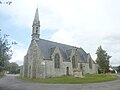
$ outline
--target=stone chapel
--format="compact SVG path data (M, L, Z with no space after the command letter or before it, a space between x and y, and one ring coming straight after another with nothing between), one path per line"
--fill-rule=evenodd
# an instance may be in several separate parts
M26 55L24 57L24 61L22 69L22 77L37 78L42 78L57 77L65 75L73 75L76 70L80 71L84 74L93 74L98 73L97 66L97 65L94 61L89 53L87 53L81 48L68 45L55 42L43 39L40 38L40 23L38 11L38 7L36 10L36 11L32 27L32 37L31 42Z

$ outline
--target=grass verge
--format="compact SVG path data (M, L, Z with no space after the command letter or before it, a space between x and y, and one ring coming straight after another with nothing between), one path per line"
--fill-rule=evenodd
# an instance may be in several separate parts
M24 78L20 78L19 76L19 80L20 79L32 82L42 83L57 84L75 84L90 83L103 82L115 80L117 79L117 76L116 75L108 74L87 74L83 77L85 78L76 78L72 76L65 76L52 78L42 79L36 79Z

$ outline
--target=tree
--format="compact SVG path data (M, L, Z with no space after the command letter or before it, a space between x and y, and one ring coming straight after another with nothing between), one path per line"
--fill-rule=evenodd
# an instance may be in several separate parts
M7 39L9 35L4 34L3 36L1 33L1 28L0 31L0 72L1 72L6 69L8 64L9 64L9 60L11 59L13 52L12 54L11 46L8 42L8 39Z
M96 52L97 56L97 57L96 61L99 66L99 72L101 73L105 73L109 71L109 59L112 57L108 55L105 50L103 50L101 46L99 47L98 48Z
M19 67L17 63L13 62L12 61L9 65L9 69L8 70L10 74L15 74L19 73Z

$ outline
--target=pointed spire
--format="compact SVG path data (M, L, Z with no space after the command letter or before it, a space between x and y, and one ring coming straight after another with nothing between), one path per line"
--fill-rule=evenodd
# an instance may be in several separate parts
M39 39L40 33L39 35L40 31L40 23L39 19L38 8L36 10L34 19L32 27L32 40L39 40Z
M38 9L37 7L36 11L34 20L38 20L39 22L39 16Z
M33 23L39 23L39 16L38 9L37 7L36 11Z

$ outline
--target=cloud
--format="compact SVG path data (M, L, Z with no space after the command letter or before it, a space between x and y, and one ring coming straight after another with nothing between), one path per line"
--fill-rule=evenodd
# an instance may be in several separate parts
M6 25L10 25L14 30L14 26L22 27L26 27L30 28L28 30L31 28L35 12L35 10L38 4L40 18L41 28L41 36L49 39L58 42L75 46L80 47L82 47L87 53L91 53L91 54L95 61L96 57L95 53L98 47L98 46L102 45L103 49L107 50L108 54L112 56L111 60L111 64L115 65L120 62L119 58L120 50L119 38L120 34L120 24L119 26L120 20L120 15L119 11L120 7L119 5L120 1L118 0L115 1L111 0L12 0L12 4L8 6L4 6L0 8L0 12L4 17L4 14L7 18L3 21ZM24 52L27 50L27 45L25 45L25 42L22 42L23 46L15 47L15 54L13 57L13 61L18 60L16 61L20 61L23 57ZM21 36L20 36L18 37L23 37ZM20 42L23 40L19 41Z
M27 50L26 52L26 48L19 46L21 45L17 45L12 47L13 55L11 60L9 61L11 62L15 62L20 65L23 65L24 55L25 57Z
M34 15L33 14L35 11L36 4L37 0L30 0L32 1L26 0L16 0L18 1L14 0L10 0L12 1L12 4L10 5L1 5L4 6L0 8L0 12L4 14L5 15L9 16L9 18L6 22L13 25L20 26L24 26L29 27L31 24L31 22L33 18L30 17Z
M114 44L120 44L120 32L119 31L115 33L113 33L110 35L106 37L105 38L106 43L111 45L112 44L116 45Z
M65 14L62 13L64 18L62 28L61 28L54 33L51 37L51 40L59 42L66 44L69 44L75 46L82 47L86 52L90 52L95 61L96 57L95 53L98 47L98 46L102 45L103 47L103 49L107 50L108 54L110 54L112 57L110 61L112 62L110 63L114 65L114 61L116 57L116 62L119 62L118 56L117 58L114 52L113 54L113 49L115 53L116 52L117 52L114 47L116 46L116 50L117 49L119 49L120 43L119 45L119 43L115 45L110 45L107 43L106 42L107 39L110 41L110 38L105 39L110 36L111 37L112 39L114 34L115 36L119 31L119 25L118 27L116 23L113 23L114 19L113 18L114 16L108 14L112 12L110 12L108 6L106 9L105 3L103 4L101 2L105 2L103 1L99 2L101 3L100 4L93 0L88 6L86 2L82 2L81 4L83 5L77 5L80 3L76 1L77 2L71 3L72 6L75 3L76 6L74 7L70 6L70 8L67 8L62 11L64 12L64 10L68 11L69 12L65 12ZM69 11L70 9L71 11L70 13ZM101 9L102 4L103 6ZM118 50L118 54L119 52L119 50ZM68 6L69 7L70 3ZM108 10L107 12L105 11ZM112 43L115 41L111 42ZM111 36L109 35L113 35ZM117 29L117 32L116 31Z
M108 53L109 51L109 55L113 56L112 57L110 61L112 61L110 63L112 64L110 65L115 65L115 66L119 65L120 61L119 59L120 57L119 53L120 55L120 32L118 31L119 32L114 32L104 38L104 46Z

